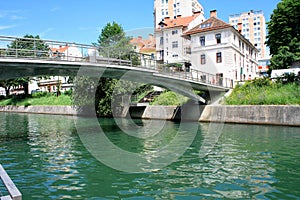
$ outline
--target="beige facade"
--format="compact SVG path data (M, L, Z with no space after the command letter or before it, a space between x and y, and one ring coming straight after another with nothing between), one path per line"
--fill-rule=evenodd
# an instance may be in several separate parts
M262 11L255 11L251 10L251 11L238 14L234 14L229 16L229 23L235 27L236 29L240 31L242 35L252 43L259 51L259 58L264 59L262 58L266 58L269 56L267 52L265 43L266 39L266 24L264 14Z

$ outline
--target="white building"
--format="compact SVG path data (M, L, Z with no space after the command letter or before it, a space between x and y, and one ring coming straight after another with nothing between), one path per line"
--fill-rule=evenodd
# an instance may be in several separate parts
M29 93L34 92L32 91L53 92L57 92L58 87L61 92L68 90L70 90L73 86L74 85L68 83L69 77L67 76L51 76L46 79L44 78L31 81L29 85ZM64 45L66 46L61 46L50 48L51 52L50 57L54 59L64 60L71 61L79 61L83 59L83 57L82 53L79 48L74 45Z
M233 14L229 16L229 23L239 30L244 37L252 42L252 43L259 51L259 58L264 59L266 59L269 55L268 54L267 48L265 44L266 38L266 24L264 14L262 11L255 11L251 10L251 11L238 14Z
M184 37L190 39L191 43L191 69L194 69L215 75L220 80L211 80L217 82L222 79L227 78L237 81L242 81L250 78L254 78L256 75L258 63L257 61L258 57L258 51L251 42L250 42L233 27L229 24L217 18L217 13L215 10L210 12L210 18L184 33ZM206 76L201 78L207 78Z
M197 0L154 0L154 17L155 29L160 27L158 25L160 21L161 21L167 17L171 18L169 19L173 19L178 16L185 17L192 16L194 12L200 12L200 14L204 16L204 12L203 7Z
M155 33L156 43L157 60L166 63L181 63L190 62L191 56L190 58L191 48L191 41L187 39L182 37L183 32L187 31L195 25L200 23L204 21L204 16L199 12L194 12L193 15L185 17L178 16L174 19L172 18L166 17L163 22L159 23L162 25L156 29Z

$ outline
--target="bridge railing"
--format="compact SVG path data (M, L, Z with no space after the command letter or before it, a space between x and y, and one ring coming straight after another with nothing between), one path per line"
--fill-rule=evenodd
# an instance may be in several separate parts
M129 49L124 48L102 47L95 45L80 44L72 42L65 42L48 40L44 40L33 38L21 38L5 36L0 36L0 57L15 58L33 59L57 61L84 62L126 66L137 67L141 68L152 69L161 73L174 77L187 80L191 80L196 82L203 83L229 88L233 88L233 81L227 78L224 78L220 76L203 72L193 69L186 70L186 69L178 71L164 64L158 64L154 57L150 55L133 52Z
M193 69L184 69L175 67L171 67L170 68L168 64L164 64L162 65L158 65L157 69L158 69L160 73L175 77L182 79L203 83L210 85L218 86L228 88L232 88L233 86L233 80L228 78L224 78L220 75L217 75L208 73Z

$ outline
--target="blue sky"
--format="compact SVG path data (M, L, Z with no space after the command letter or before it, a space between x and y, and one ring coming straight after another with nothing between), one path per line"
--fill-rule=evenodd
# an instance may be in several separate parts
M60 1L46 0L31 0L27 1L21 0L1 0L0 13L0 35L9 36L16 36L21 37L27 34L34 35L38 35L43 39L55 40L89 44L96 41L102 30L107 23L114 21L121 25L126 32L135 35L145 35L145 32L152 31L153 25L153 0L114 0L116 1L98 0L75 1L67 0ZM205 13L205 17L209 18L209 11L216 9L218 13L218 17L228 23L228 15L235 14L252 10L261 10L265 13L266 21L269 21L270 15L276 7L280 0L198 0L203 5Z

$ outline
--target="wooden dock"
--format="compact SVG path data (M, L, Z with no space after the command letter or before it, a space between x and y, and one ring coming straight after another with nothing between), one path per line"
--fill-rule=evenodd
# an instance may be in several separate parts
M0 200L22 200L22 195L6 172L4 168L3 168L1 164L0 165L0 181L2 181L9 194L9 195L4 196L0 196Z

